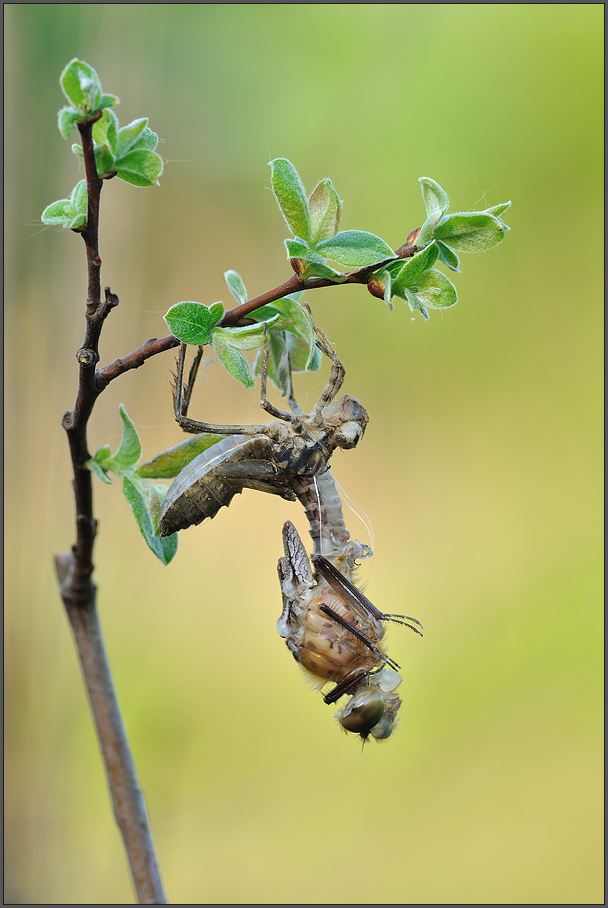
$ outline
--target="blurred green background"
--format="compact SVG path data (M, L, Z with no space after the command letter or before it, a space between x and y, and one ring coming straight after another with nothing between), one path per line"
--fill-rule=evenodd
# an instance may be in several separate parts
M97 68L105 91L120 95L119 121L148 115L168 162L159 188L141 190L114 180L102 192L102 280L121 296L102 336L102 365L166 330L161 316L178 299L231 302L221 274L236 268L254 296L291 275L282 244L287 232L269 189L269 159L283 155L294 162L309 191L327 175L345 200L342 227L373 231L396 248L425 217L417 177L430 175L448 191L455 211L513 200L505 243L479 256L462 255L458 306L423 321L397 301L394 314L358 286L318 290L308 300L348 369L345 390L361 399L372 419L360 449L333 457L334 475L373 523L375 557L367 593L382 609L416 615L426 627L423 641L398 627L389 631L390 654L404 666L400 727L388 743L365 747L340 733L321 696L309 690L274 627L282 605L275 573L285 518L307 531L298 506L251 491L210 521L181 535L179 554L165 569L139 537L118 486L95 486L100 532L95 556L101 618L119 695L147 800L168 897L175 903L602 903L602 247L602 4L358 5L7 4L6 16L6 631L7 901L26 903L120 903L134 899L72 643L53 575L52 553L70 548L74 530L67 445L59 419L74 401L86 284L83 243L74 233L40 225L42 208L67 194L84 173L56 129L60 70L75 55ZM169 379L173 356L166 353L114 382L99 400L90 430L91 449L119 441L119 401L138 425L146 458L181 438L172 418ZM192 413L210 421L259 421L258 391L240 389L211 358ZM299 378L296 392L305 404L315 401L326 373ZM347 511L351 534L369 542L362 525Z

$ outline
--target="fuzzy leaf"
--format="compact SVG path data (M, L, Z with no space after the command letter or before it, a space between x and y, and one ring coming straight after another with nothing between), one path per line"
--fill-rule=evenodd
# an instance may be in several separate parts
M224 273L224 277L229 290L240 306L247 301L247 292L243 281L240 275L235 270L229 270Z
M403 292L397 295L404 295L412 311L418 310L428 319L427 309L447 308L457 303L457 295L454 286L444 274L435 270L421 272L415 284L406 286Z
M307 243L306 243L298 237L294 239L288 239L284 240L284 244L287 251L288 258L300 258L307 262L312 262L321 265L325 262L324 258L316 252L310 249Z
M241 352L225 340L221 329L217 329L213 332L212 341L212 346L219 359L230 374L247 387L252 387L254 384L249 364Z
M310 239L310 217L308 205L303 185L295 168L287 159L279 158L270 162L272 189L283 216L294 236L302 237L307 243Z
M116 158L122 158L135 146L148 123L148 118L141 118L133 121L126 126L119 129L116 142Z
M54 202L45 208L42 214L41 219L44 224L51 225L61 225L68 226L73 216L71 212L71 207L70 200L66 199L62 199Z
M421 177L419 180L428 218L439 213L443 216L449 207L449 198L443 189L431 178Z
M96 145L94 150L97 172L100 178L102 178L109 173L114 172L115 168L115 160L107 145Z
M431 243L434 237L434 229L441 219L441 211L436 211L428 216L421 228L416 239L416 246L419 248L424 248L430 243Z
M310 223L310 241L313 246L323 240L329 239L335 235L339 227L341 211L341 202L329 178L319 182L309 199Z
M114 168L117 172L118 178L133 185L142 187L147 186L158 185L158 178L162 173L164 165L160 156L154 152L144 149L134 149L115 162Z
M212 328L220 321L224 313L224 307L221 301L212 304L209 308L211 316L211 321L210 323Z
M93 68L84 62L75 58L65 66L60 78L60 86L66 98L80 111L90 114L96 110L96 106L102 99L102 92L99 77Z
M109 477L95 457L86 462L85 466L102 482L108 484L113 484L113 480Z
M118 128L118 120L113 111L109 109L105 109L100 119L93 125L92 135L95 145L107 145L116 158L116 151Z
M430 268L436 262L438 255L438 249L436 244L432 243L416 254L407 260L395 277L393 284L393 292L399 295L404 288L416 282L420 274Z
M177 533L165 537L156 536L155 528L155 521L158 526L158 514L165 493L161 488L136 477L123 476L123 492L131 509L141 533L152 552L166 565L171 561L177 550Z
M67 138L79 119L82 119L82 114L78 111L71 107L62 107L58 113L58 127L61 134L64 138Z
M96 108L97 110L111 107L121 102L117 96L110 94L102 94L101 97L97 103Z
M121 440L117 451L105 462L121 470L123 470L134 465L141 455L141 444L136 429L125 410L124 406L120 403L119 410L123 425Z
M511 201L499 204L490 208L486 209L484 213L492 215L498 217L512 205Z
M433 231L434 238L442 240L446 244L460 251L467 252L479 252L490 248L501 242L505 235L505 227L497 217L486 213L472 212L462 212L443 217Z
M456 253L442 242L437 239L436 244L439 251L439 259L452 270L456 272L460 272L460 266L459 259Z
M370 233L363 231L350 230L338 233L332 238L318 243L316 248L319 253L335 261L345 265L357 267L364 267L394 256L393 250L380 238Z
M212 320L213 316L211 310L203 304L193 301L184 301L176 304L169 309L164 318L169 330L182 342L193 345L203 345L210 343ZM218 312L216 308L214 315Z
M198 455L224 438L224 436L210 433L203 433L194 436L181 443L162 452L149 461L143 463L134 471L139 477L147 479L166 479L175 477L189 463Z
M213 330L211 341L214 347L217 336L223 342L227 343L236 348L244 350L254 349L263 345L264 339L264 323L256 323L247 326L237 327L217 328ZM267 331L280 319L278 314L266 320Z

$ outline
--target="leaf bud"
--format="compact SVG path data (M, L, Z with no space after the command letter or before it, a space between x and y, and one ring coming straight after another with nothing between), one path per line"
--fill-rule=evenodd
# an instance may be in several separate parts
M367 283L367 288L371 295L375 297L380 299L384 299L384 295L385 289L383 284L377 278L373 278Z
M290 259L291 266L294 272L299 275L303 274L306 268L306 262L300 258L294 257Z

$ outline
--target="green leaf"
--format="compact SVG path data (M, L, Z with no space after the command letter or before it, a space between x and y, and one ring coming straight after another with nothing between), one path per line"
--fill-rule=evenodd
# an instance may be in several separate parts
M133 147L133 149L146 149L151 151L155 150L160 141L158 135L146 126Z
M119 410L123 425L122 436L118 449L114 454L107 462L118 468L118 470L123 470L134 465L141 455L141 444L136 429L125 410L124 406L120 403Z
M148 118L141 118L133 121L126 126L119 129L116 141L116 154L117 158L123 158L137 144L148 122Z
M182 342L193 345L203 345L210 343L212 320L212 314L209 308L203 304L193 301L184 301L176 304L169 309L164 318L169 330Z
M96 106L102 99L102 92L99 77L93 68L84 62L75 58L65 66L60 78L60 86L66 98L80 111L91 114L96 110Z
M394 279L393 286L393 293L400 295L402 290L409 285L414 284L418 279L419 275L428 270L436 262L438 255L438 249L436 244L432 243L406 261Z
M455 252L442 242L437 239L436 244L439 251L439 259L452 270L456 272L460 272L460 266L459 259Z
M73 144L71 147L72 152L78 156L82 158L84 154L82 146L77 144Z
M115 160L107 145L103 145L96 145L94 150L97 172L100 178L104 178L106 174L115 172Z
M309 314L299 303L289 297L285 297L257 310L252 313L258 321L267 321L272 330L285 330L295 334L307 342L310 346L314 345L314 331Z
M224 438L225 436L209 433L203 433L194 436L181 443L162 452L152 459L141 464L134 472L141 478L150 479L166 479L175 477L189 463L198 455Z
M412 311L418 310L428 319L427 309L447 308L457 303L457 295L454 286L444 274L435 270L429 270L421 273L414 285L408 285L399 295L403 295L407 301Z
M121 102L117 96L111 94L102 94L96 106L97 110L111 107Z
M431 178L421 177L419 180L428 217L434 216L438 213L442 215L446 212L449 206L449 198L443 189Z
M274 330L267 336L268 356L268 376L284 396L289 392L289 366L288 351L286 341L286 332ZM254 362L253 374L258 375L262 374L264 352L261 348Z
M434 230L434 237L441 240L448 245L460 251L467 252L479 252L490 248L501 242L505 235L505 227L495 216L484 213L474 212L462 212L443 217Z
M106 144L116 158L116 151L118 128L118 120L113 111L109 109L105 109L100 119L93 124L92 136L95 144L100 145Z
M335 235L339 227L342 204L329 178L319 182L309 199L310 223L310 242L314 246L320 241L329 239Z
M134 477L124 476L123 481L123 492L130 506L141 533L152 552L166 565L171 561L177 550L177 533L165 537L156 536L155 523L158 525L158 515L165 492L157 486Z
M421 228L416 239L415 244L418 248L423 248L433 241L434 235L434 229L441 219L442 216L440 211L437 211L428 216Z
M500 204L486 209L484 213L492 215L498 217L512 205L511 201Z
M64 138L67 138L79 119L82 119L82 115L78 111L71 107L62 107L58 113L58 127L61 134Z
M283 241L289 258L300 258L307 262L311 262L323 265L325 261L322 256L309 248L308 244L298 237L294 239L287 239Z
M318 243L316 249L323 255L342 264L358 267L364 267L394 256L393 250L380 238L370 233L363 231L350 230L338 233L333 238Z
M291 368L293 372L305 371L316 371L320 368L321 362L321 355L319 349L314 344L311 356L307 343L297 336L293 334L286 334L286 345L289 352Z
M61 225L68 226L73 216L71 212L71 207L70 200L66 199L62 199L54 202L45 208L42 214L41 219L44 224L51 225Z
M240 305L247 302L247 292L243 281L240 275L235 270L229 270L224 273L225 281L231 293Z
M264 341L264 323L256 323L250 325L239 327L215 328L212 333L211 342L213 347L217 338L239 349L245 350L254 349L262 345ZM279 319L279 314L265 321L267 328L267 332Z
M85 463L85 465L101 482L108 484L113 484L113 480L108 476L99 462L94 457Z
M384 286L384 300L390 312L394 309L392 302L393 294L392 286L393 282L391 272L387 268L375 273L374 277Z
M229 343L221 333L223 329L217 329L213 332L212 339L212 346L219 359L230 374L247 387L254 387L254 382L249 364L241 352Z
M147 186L158 185L158 178L162 173L164 165L160 156L154 152L144 149L137 149L130 152L115 162L114 168L117 172L117 176L124 181L133 185L143 187Z
M279 158L270 162L271 170L271 183L274 194L282 214L294 236L302 237L306 242L310 241L310 214L304 188L295 167L287 159Z
M214 303L210 306L211 320L210 324L212 328L220 321L223 316L224 312L224 307L221 301Z

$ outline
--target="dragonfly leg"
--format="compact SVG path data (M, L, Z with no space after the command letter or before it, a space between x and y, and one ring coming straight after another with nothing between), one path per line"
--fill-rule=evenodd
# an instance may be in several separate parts
M261 382L261 392L260 403L262 408L271 415L284 421L291 422L295 419L292 414L280 410L270 403L267 399L268 360L269 356L269 351L267 339L267 325L264 321L264 343ZM290 391L291 389L291 380L290 382Z
M345 369L328 339L314 321L310 307L304 306L308 311L311 318L316 337L316 344L322 352L332 360L332 368L325 387L314 409L319 411L334 399L341 387L346 373Z

